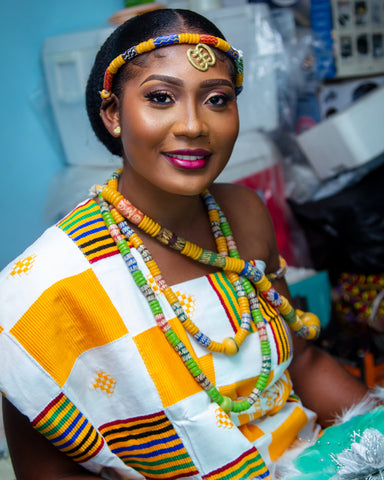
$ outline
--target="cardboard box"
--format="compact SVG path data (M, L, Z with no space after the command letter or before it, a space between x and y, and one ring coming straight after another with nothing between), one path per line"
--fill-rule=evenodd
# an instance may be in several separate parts
M346 80L323 84L320 87L317 95L321 120L323 120L336 113L343 111L353 103L364 95L383 85L384 85L384 75L374 76L362 77L358 79Z
M366 95L342 112L331 116L327 119L296 137L299 145L320 180L325 180L343 172L354 169L376 158L384 152L384 137L383 133L384 117L384 85Z

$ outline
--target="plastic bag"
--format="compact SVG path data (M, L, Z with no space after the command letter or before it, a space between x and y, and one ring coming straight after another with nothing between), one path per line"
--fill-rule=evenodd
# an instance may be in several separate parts
M384 178L384 166L382 165L362 178L357 184L343 190L336 194L317 201L312 201L301 204L289 202L298 221L306 234L314 266L318 270L328 270L332 281L336 280L342 272L350 272L368 274L384 272L384 190L382 186Z
M280 163L277 163L269 168L264 169L248 176L237 180L236 183L244 185L258 192L265 203L271 216L275 231L278 248L280 253L284 258L288 265L300 267L310 267L311 265L309 250L303 233L296 221L287 203L284 191L284 181Z

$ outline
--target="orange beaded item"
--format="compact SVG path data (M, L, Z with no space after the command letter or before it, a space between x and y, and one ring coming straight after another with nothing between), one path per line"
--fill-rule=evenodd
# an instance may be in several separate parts
M193 259L196 260L200 257L203 251L204 250L200 247L188 241L185 242L185 246L184 248L180 253Z
M149 40L141 43L137 45L136 49L138 54L146 53L155 49L156 48L152 39Z
M107 194L117 200L117 205L109 206L105 199L101 188L99 200L103 217L112 236L116 241L122 256L134 278L148 302L157 323L173 347L181 356L190 373L208 394L212 400L216 402L226 411L241 412L249 409L262 394L269 382L271 370L271 349L268 336L266 319L261 314L256 293L253 285L263 287L258 289L269 303L279 311L287 311L284 317L299 335L316 334L316 322L309 316L301 315L306 323L295 313L287 300L276 292L260 270L252 264L241 259L226 218L208 191L203 193L203 197L208 210L218 210L220 227L224 237L228 239L226 256L203 249L162 228L155 238L162 243L194 258L199 253L197 261L223 269L231 280L237 297L240 311L241 323L234 338L228 337L220 343L213 341L199 330L187 315L174 293L162 278L160 270L141 240L124 219L117 226L109 207L115 207L121 215L126 216L121 209L129 205L137 213L128 219L137 225L141 223L145 215L127 201L123 202L118 195ZM145 279L123 236L134 245L146 264L155 281L184 327L201 345L211 351L233 355L237 353L241 345L251 331L251 319L255 323L260 342L261 356L261 370L253 390L246 398L233 400L220 394L193 360L185 346L167 321L153 290ZM221 246L220 235L215 221L212 223L212 232L216 240ZM119 173L111 175L114 180L118 179ZM142 223L148 228L149 222ZM180 244L185 246L180 250ZM234 269L229 271L228 266ZM310 324L306 325L308 319Z
M142 42L135 46L133 46L113 59L107 68L104 75L103 89L100 93L102 99L106 99L110 97L112 89L112 85L114 76L123 65L137 56L152 51L157 48L165 47L173 45L184 44L196 44L211 45L225 53L234 63L236 68L235 91L237 95L242 91L243 75L243 57L242 52L234 48L227 42L223 39L208 35L193 33L180 33L157 37Z
M250 281L246 288L251 288L252 283L270 304L280 312L296 334L302 337L312 339L318 336L320 329L320 321L315 315L305 316L305 322L301 320L286 298L275 291L267 277L249 263L240 258L236 248L232 233L229 228L228 222L207 190L201 193L207 204L209 218L215 219L211 222L213 231L217 233L215 238L218 248L219 254L215 254L177 236L167 229L161 227L158 234L154 236L159 242L176 250L192 259L221 268L226 272L234 272L240 276L242 282ZM129 220L142 228L144 232L149 233L149 225L153 224L147 220L140 224L145 215L126 200L122 201L119 195L112 195L110 185L102 190L103 197L105 192L105 198L118 199L117 209ZM217 217L223 233L218 235L217 224ZM243 310L242 316L248 319L249 311ZM245 320L245 330L249 330L250 322ZM243 295L238 295L239 305L243 305L240 299ZM118 171L112 178L118 178ZM225 236L226 247L222 240ZM124 210L128 204L130 209ZM228 248L230 253L228 257Z

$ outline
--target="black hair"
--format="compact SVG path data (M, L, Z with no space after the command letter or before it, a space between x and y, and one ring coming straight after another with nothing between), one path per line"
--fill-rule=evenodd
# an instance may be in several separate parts
M159 9L131 18L114 30L101 47L97 55L87 83L86 92L86 108L91 125L97 137L108 149L112 154L122 156L121 140L112 136L105 127L100 115L101 100L100 92L103 88L104 73L111 61L127 49L151 38L159 36L177 33L204 33L225 39L221 31L208 19L193 11L181 9ZM123 65L115 76L112 85L112 92L119 96L122 80L128 78L123 74L126 70Z

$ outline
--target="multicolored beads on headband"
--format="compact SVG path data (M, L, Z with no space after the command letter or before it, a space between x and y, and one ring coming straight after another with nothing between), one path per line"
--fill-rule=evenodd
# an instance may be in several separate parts
M156 37L147 41L142 42L135 46L131 47L114 59L110 64L105 72L104 79L103 89L100 93L102 99L110 98L113 78L121 66L141 54L149 52L157 48L180 44L201 44L215 47L223 52L234 62L236 70L235 91L237 95L242 91L243 75L243 59L242 52L232 47L229 43L222 39L211 35L191 33L182 33Z

